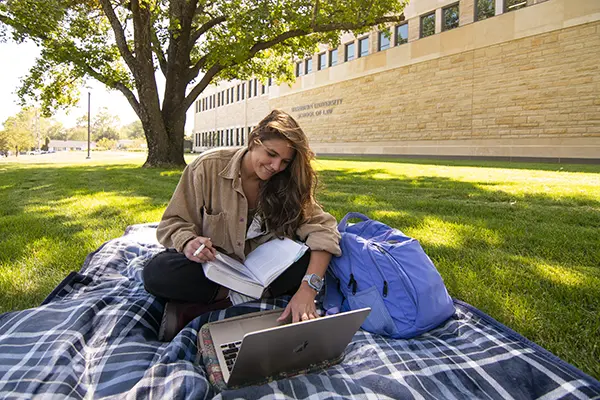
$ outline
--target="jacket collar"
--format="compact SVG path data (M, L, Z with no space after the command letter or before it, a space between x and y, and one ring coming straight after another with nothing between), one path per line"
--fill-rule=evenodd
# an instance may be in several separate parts
M219 174L223 178L235 180L236 178L240 176L241 172L241 160L248 150L245 146L236 151L233 156L229 162L226 166Z

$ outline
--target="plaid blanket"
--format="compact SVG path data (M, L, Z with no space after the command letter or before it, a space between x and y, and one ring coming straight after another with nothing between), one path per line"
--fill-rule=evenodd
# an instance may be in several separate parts
M192 322L170 343L159 343L157 335L164 303L144 291L141 272L144 264L162 248L155 242L155 225L137 225L127 229L124 236L110 241L88 256L81 271L69 275L39 307L0 315L0 398L213 398L215 394L206 377L206 372L197 356L196 334L203 323L249 312L286 306L286 298L244 304L222 311L206 314ZM361 331L357 332L347 349L343 362L324 371L237 390L223 391L216 398L383 398L453 399L472 398L496 399L565 398L600 398L600 383L467 304L456 301L457 313L439 328L411 340L393 340Z

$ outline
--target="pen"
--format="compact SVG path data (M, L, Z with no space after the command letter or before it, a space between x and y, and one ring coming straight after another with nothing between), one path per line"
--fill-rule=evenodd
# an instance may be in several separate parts
M203 249L205 248L205 244L201 244L201 245L193 254L194 257L198 256Z

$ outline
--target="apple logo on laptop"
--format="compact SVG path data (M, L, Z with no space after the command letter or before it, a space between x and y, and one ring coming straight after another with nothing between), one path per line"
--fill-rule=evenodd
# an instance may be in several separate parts
M304 350L308 345L308 341L304 341L304 342L295 348L293 350L294 353L298 353Z

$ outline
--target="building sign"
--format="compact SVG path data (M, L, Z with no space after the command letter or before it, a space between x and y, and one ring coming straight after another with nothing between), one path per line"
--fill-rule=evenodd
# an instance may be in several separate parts
M327 115L332 114L335 106L342 104L342 99L334 99L330 100L308 104L292 107L292 112L299 112L297 118L304 118L317 117L323 115Z

